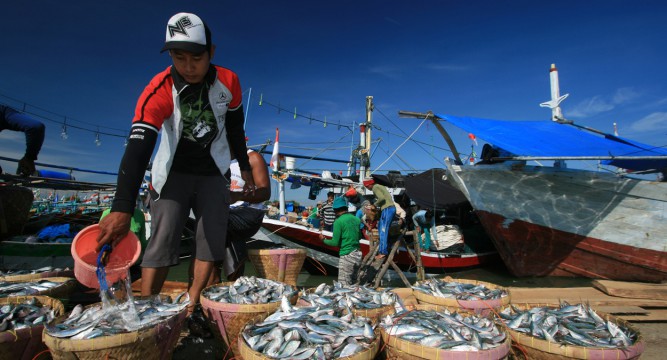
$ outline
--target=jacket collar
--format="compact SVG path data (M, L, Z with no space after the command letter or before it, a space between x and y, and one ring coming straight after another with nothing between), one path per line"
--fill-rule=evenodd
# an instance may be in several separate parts
M179 93L188 86L193 84L188 84L176 70L174 66L171 66L170 72L174 82L174 86L178 94ZM216 78L216 72L214 64L210 64L208 71L203 81L210 86L213 85Z

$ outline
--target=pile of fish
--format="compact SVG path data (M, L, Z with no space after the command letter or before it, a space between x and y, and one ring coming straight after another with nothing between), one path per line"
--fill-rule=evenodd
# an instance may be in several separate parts
M334 280L333 286L323 283L316 287L314 291L305 291L300 294L300 299L309 303L313 306L328 306L335 303L339 306L347 306L351 308L364 309L370 309L379 308L386 305L392 305L396 303L398 298L396 294L387 289L379 291L364 285L354 285L344 286Z
M498 299L509 296L505 289L491 289L482 284L471 284L432 278L417 283L411 288L430 295L444 298L448 298L460 300L485 300Z
M587 304L570 305L566 302L562 302L558 308L550 307L535 307L523 310L511 305L502 310L499 314L502 320L510 329L520 332L545 340L563 345L571 345L588 347L614 348L631 346L637 339L638 335L629 329L602 318Z
M84 339L93 339L98 337L130 332L152 327L175 316L185 309L190 302L187 293L183 293L172 303L163 300L157 296L146 299L136 299L110 307L104 308L100 303L84 309L81 304L76 305L67 318L58 324L51 324L46 327L46 333L51 336L59 338Z
M0 332L10 330L17 330L47 323L54 319L55 316L54 311L49 305L42 304L34 297L19 303L11 303L0 306Z
M246 325L241 333L246 343L252 349L270 358L283 359L331 359L350 356L370 348L376 335L369 319L354 315L350 308L335 306L299 307L292 307L287 297L282 297L280 308L260 323Z
M65 270L61 268L56 268L51 266L47 266L39 269L29 270L23 270L25 269L17 270L6 270L4 271L0 270L0 277L8 276L25 275L29 275L42 273L47 272L57 272Z
M62 282L54 282L47 279L24 282L12 282L0 281L0 298L11 296L29 296L38 294L63 284Z
M243 304L261 304L280 301L283 295L290 297L296 293L296 290L290 285L275 281L251 276L251 277L241 276L232 285L216 285L208 287L202 292L202 296L213 301L226 303Z
M385 317L381 325L390 336L394 336L406 341L417 343L424 346L457 351L476 351L493 349L501 345L505 342L507 334L503 331L490 319L473 315L465 316L459 313L446 311L414 310L409 312L399 313Z

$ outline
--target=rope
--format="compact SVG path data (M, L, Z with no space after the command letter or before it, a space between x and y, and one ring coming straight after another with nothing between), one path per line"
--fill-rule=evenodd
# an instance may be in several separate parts
M325 277L327 274L327 272L325 267L317 260L313 258L309 257L306 258L322 273Z
M401 147L407 143L414 134L418 131L421 126L425 123L426 119L423 119L422 121L416 129L410 134L408 138L399 145L386 160L379 165L376 169L377 170L372 171L371 174L380 169Z
M32 360L36 360L42 355L46 353L50 353L50 351L51 350L47 349L45 350L44 350L36 354L32 359Z
M108 285L106 280L106 276L105 265L108 259L108 256L112 249L109 244L105 244L100 251L97 258L97 267L96 272L100 286L100 291L104 292L108 291Z

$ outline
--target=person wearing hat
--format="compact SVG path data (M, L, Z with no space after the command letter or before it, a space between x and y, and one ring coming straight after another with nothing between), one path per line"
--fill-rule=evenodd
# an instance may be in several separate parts
M380 259L388 255L388 241L389 229L396 213L396 210L392 196L388 191L384 185L376 184L373 178L367 178L363 180L363 184L367 189L371 190L376 198L374 205L381 210L380 219L378 223L379 243L379 248L377 257L375 258Z
M215 52L210 30L200 17L191 13L178 13L170 18L167 24L165 42L161 52L167 51L173 64L157 74L144 89L138 100L126 148L118 170L117 189L110 214L100 221L100 231L97 250L101 250L102 246L119 241L129 230L136 197L160 132L160 144L152 163L150 188L152 221L151 237L142 261L142 295L159 294L170 267L179 263L179 250L182 231L191 211L194 213L196 224L194 272L189 291L191 305L187 310L191 314L216 262L224 258L230 199L227 180L222 176L229 170L231 159L236 157L244 183L243 193L254 194L255 186L246 148L241 86L237 76L233 71L210 63Z
M357 273L361 264L362 256L359 243L360 235L360 221L354 214L347 212L348 204L342 196L334 199L332 206L336 216L333 226L333 235L331 239L325 239L322 234L320 237L326 245L340 247L339 254L339 270L338 281L343 285L351 285L356 283Z

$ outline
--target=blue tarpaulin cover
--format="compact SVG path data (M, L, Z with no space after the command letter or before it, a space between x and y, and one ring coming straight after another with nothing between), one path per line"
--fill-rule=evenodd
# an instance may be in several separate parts
M667 149L644 144L631 140L611 135L602 136L568 125L546 120L538 121L520 121L496 120L438 114L439 117L489 143L519 156L554 157L584 157L635 156L667 156ZM604 163L637 171L641 170L660 169L667 167L667 159L647 160L639 159L635 160L608 160Z

